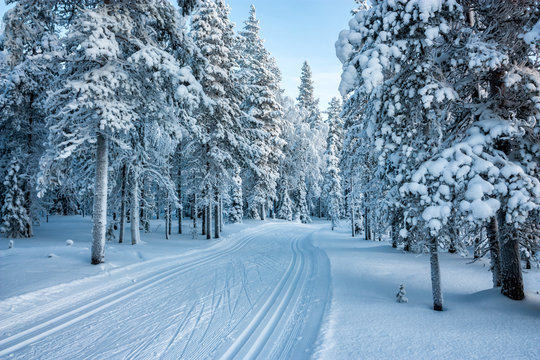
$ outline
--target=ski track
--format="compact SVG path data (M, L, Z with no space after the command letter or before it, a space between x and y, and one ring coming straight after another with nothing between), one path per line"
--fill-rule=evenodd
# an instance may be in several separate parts
M131 359L154 358L164 359L257 358L306 358L310 356L317 338L319 325L329 300L329 268L327 256L311 244L312 234L317 227L282 223L267 223L205 249L179 263L154 264L130 273L138 281L112 289L105 285L90 292L74 294L51 304L16 315L22 320L22 324L12 319L0 327L4 334L0 341L0 359L8 355L10 359L39 357L61 359L86 358ZM47 317L37 315L45 312Z

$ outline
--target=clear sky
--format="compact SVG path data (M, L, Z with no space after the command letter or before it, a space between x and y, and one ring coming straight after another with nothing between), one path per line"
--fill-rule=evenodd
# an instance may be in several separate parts
M315 94L320 100L321 109L325 110L330 99L335 96L339 96L337 89L339 84L341 72L341 65L335 54L334 44L341 30L347 28L350 17L350 10L356 6L354 0L226 0L231 8L231 20L237 24L237 30L243 26L243 21L247 18L250 5L254 4L257 10L257 16L260 21L262 37L266 40L266 47L277 60L283 76L282 86L290 97L297 98L299 81L302 63L307 60L312 68L315 84ZM6 8L4 0L0 0L0 14L2 18Z

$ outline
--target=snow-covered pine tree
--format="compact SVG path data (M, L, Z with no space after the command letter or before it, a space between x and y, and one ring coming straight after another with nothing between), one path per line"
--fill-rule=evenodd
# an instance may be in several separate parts
M396 301L399 303L406 303L408 302L408 298L406 296L406 292L404 284L401 284L398 292L396 295Z
M283 141L281 137L281 128L280 121L282 114L278 101L280 74L274 60L265 48L259 33L260 29L254 5L250 9L250 14L240 35L239 50L242 55L239 61L240 69L240 81L243 86L244 100L241 108L247 115L246 121L244 125L247 130L250 143L254 145L256 153L252 159L250 159L244 180L244 187L248 205L248 215L252 218L265 219L268 207L272 207L276 196L279 162L282 155Z
M41 189L45 191L50 183L61 177L62 163L78 157L85 157L90 168L95 164L94 237L92 249L92 264L103 262L105 235L108 183L108 155L110 145L131 156L132 211L131 217L135 243L138 235L138 185L139 175L143 170L170 184L170 177L165 177L153 168L140 165L143 158L157 167L164 163L176 145L175 141L180 135L181 121L188 122L180 109L186 109L197 102L200 86L192 75L190 69L182 65L177 58L167 51L167 46L181 46L183 39L178 25L176 11L167 0L149 3L145 1L120 1L100 3L95 8L87 9L76 15L63 41L64 52L58 61L66 64L56 82L47 104L49 115L47 119L50 126L48 150L42 159ZM144 152L143 139L153 146L152 151ZM116 161L112 167L122 167L126 162ZM95 162L91 156L95 150Z
M62 60L66 65L59 77L47 103L49 114L47 119L50 129L47 152L42 159L41 165L42 169L41 189L44 193L53 179L61 178L62 167L57 166L62 160L71 158L74 153L82 152L87 159L92 159L91 153L95 152L95 189L93 217L94 221L92 251L92 264L98 264L104 261L108 182L109 138L122 139L122 135L131 130L135 115L130 106L120 97L129 83L127 74L120 65L122 54L116 36L125 20L114 16L107 5L102 5L96 9L83 11L72 24L64 41L66 55Z
M302 117L302 121L308 124L311 130L311 143L308 148L306 155L310 164L305 173L306 186L307 190L308 209L310 209L312 214L322 217L321 200L321 192L323 183L324 153L326 147L327 125L323 122L319 107L319 100L315 98L314 91L314 84L311 69L307 61L302 65L299 89L299 94L297 98L298 105Z
M298 165L294 163L294 158L297 140L296 133L296 127L300 117L297 108L294 103L294 100L283 95L279 95L278 100L283 111L283 115L281 123L281 135L285 143L283 150L283 156L279 163L279 178L277 182L278 205L277 206L277 217L292 222L296 207L291 198L294 188L293 184L295 184L298 178L298 172L300 169Z
M447 0L426 3L413 1L383 1L373 3L372 9L356 13L350 24L350 30L342 32L336 45L338 56L344 65L341 88L344 96L354 91L366 99L367 105L364 119L370 144L378 154L378 166L386 174L377 181L383 183L381 194L390 196L368 200L376 200L388 213L399 214L399 210L409 211L414 205L403 200L398 190L407 180L418 166L436 152L442 142L444 125L448 115L449 101L456 99L456 92L446 83L439 59L434 51L440 41L451 42L452 25L461 21L461 9L454 0ZM442 296L437 252L438 240L435 236L429 242L432 264L432 284L435 310L442 310ZM420 241L422 230L416 227L415 219L409 219L407 226L401 233L404 237ZM394 221L393 227L401 222L399 218ZM350 99L355 99L359 96L353 94Z
M423 164L403 188L403 192L414 194L421 199L419 215L434 237L440 235L452 216L459 216L478 228L488 224L488 236L490 241L494 286L501 284L503 294L515 300L522 300L524 295L519 246L530 218L534 217L540 206L540 196L538 136L539 130L536 119L540 118L538 102L540 78L527 38L526 30L533 29L540 16L536 3L521 4L493 2L481 2L465 2L468 7L468 22L462 33L467 35L460 38L464 46L456 42L456 48L464 50L449 57L451 66L458 69L456 82L462 86L458 90L462 102L456 104L457 120L453 126L467 131L454 131L447 146L431 159ZM500 249L500 279L499 274L499 250L497 246L497 236ZM486 24L498 24L496 29Z
M191 29L191 36L202 55L200 67L201 84L210 101L203 105L198 116L199 125L202 129L202 136L199 141L203 150L201 165L206 167L204 176L200 185L207 208L212 207L211 211L214 215L215 237L219 237L220 214L219 209L220 198L235 181L236 171L245 155L251 157L251 146L245 136L246 132L243 127L241 121L244 116L240 106L241 101L234 75L234 71L237 67L235 51L236 39L233 29L233 25L229 19L229 7L221 0L203 0L198 3L197 8L192 18Z
M18 238L29 237L27 224L31 221L25 203L25 194L21 186L24 174L20 174L22 169L20 158L22 158L21 154L13 154L12 159L7 169L6 175L3 183L5 190L4 201L1 210L3 221L0 230L5 234L7 238Z
M70 10L64 8L68 0L49 0L39 1L20 0L7 2L14 6L7 11L4 18L5 22L2 38L2 46L6 52L5 81L0 99L0 162L10 163L9 155L17 153L20 157L20 186L24 193L27 216L26 231L22 232L28 237L32 236L32 220L36 218L41 204L36 195L36 181L39 158L43 150L46 134L44 118L45 114L40 104L54 74L56 65L49 61L45 54L56 49L56 38L55 27L65 23Z
M342 207L343 197L341 183L340 159L343 146L343 123L341 117L342 108L341 103L338 98L333 98L329 104L328 113L328 121L329 128L327 140L327 146L325 155L326 167L324 174L325 181L323 186L328 216L331 220L332 224L333 231L337 223L341 219L342 213Z

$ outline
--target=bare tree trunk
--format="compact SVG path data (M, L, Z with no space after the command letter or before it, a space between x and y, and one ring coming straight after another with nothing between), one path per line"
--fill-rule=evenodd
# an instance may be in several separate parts
M214 238L216 239L220 238L220 221L221 223L219 212L220 207L219 204L219 194L217 190L215 192L215 200L214 209L215 215L214 213L215 218L214 225Z
M101 133L97 133L97 160L95 178L95 188L93 216L93 237L91 263L94 264L99 264L104 262L104 256L106 237L107 209L108 175L108 143L106 138Z
M119 229L119 243L123 243L125 235L126 209L126 193L127 171L127 166L125 163L122 168L122 175L121 196L120 220Z
M391 231L392 245L393 248L397 248L399 233L399 217L396 210L395 209L392 213Z
M513 300L521 300L525 297L519 250L519 236L517 231L512 224L509 224L505 222L506 215L504 211L499 211L499 223L500 227L499 232L499 242L501 253L501 293Z
M165 219L165 239L168 240L169 240L169 228L171 221L170 211L170 207L168 203L167 203L165 207L165 215L164 213Z
M487 235L489 242L490 249L491 267L493 283L494 287L501 287L501 269L500 256L499 237L498 222L496 217L492 217L487 227Z
M182 224L183 212L182 191L182 165L180 161L181 157L181 152L179 152L179 157L180 157L178 165L178 180L177 178L178 183L177 196L178 196L179 206L177 210L178 214L178 233L182 235Z
M138 174L138 170L133 166L132 173L132 177L131 200L131 239L132 245L137 245L140 241L140 214L139 197Z
M221 195L219 198L219 210L220 228L220 232L224 231L223 230L224 223L223 218L223 198Z
M198 213L197 204L197 196L195 193L193 196L192 213L192 225L193 237L195 238L197 230L197 217Z
M356 223L354 207L351 202L350 208L351 210L351 219L352 233L352 237L355 237L356 235Z
M265 204L263 204L265 203L261 204L260 209L260 219L264 221L266 218L266 213Z
M211 239L211 220L212 214L210 200L206 206L206 237L208 240Z
M168 208L168 218L169 216L168 225L168 235L170 236L172 233L172 217L173 219L172 210L172 206L169 201L167 206Z
M431 237L430 244L431 276L433 299L433 309L437 311L443 311L443 297L442 293L441 284L440 268L438 256L438 245L437 238Z
M370 240L370 234L368 218L368 211L367 207L364 207L364 228L365 238L366 240Z
M201 235L206 235L206 223L207 219L206 210L206 205L204 205L202 212L202 228Z

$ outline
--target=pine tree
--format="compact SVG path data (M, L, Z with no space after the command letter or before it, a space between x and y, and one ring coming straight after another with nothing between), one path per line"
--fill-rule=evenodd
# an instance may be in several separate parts
M204 91L211 101L201 109L198 118L199 124L203 131L200 143L203 150L201 161L205 167L203 180L200 184L207 208L213 205L214 223L216 227L215 236L219 236L219 205L221 196L235 180L235 169L239 168L242 157L251 155L251 148L245 136L245 131L240 121L243 116L240 106L240 99L234 76L234 71L237 67L234 49L236 42L236 36L233 31L233 25L229 20L229 8L223 1L204 0L199 2L197 10L193 16L191 35L202 56L200 68L201 83Z
M342 107L340 102L337 98L333 98L329 104L328 117L329 130L327 140L327 149L325 154L326 160L326 168L325 175L324 192L328 209L328 215L332 222L332 231L342 216L342 195L340 161L341 154L343 146L343 124L340 116Z
M184 40L173 6L168 1L160 1L150 4L144 1L130 1L128 5L118 0L112 4L103 3L91 10L85 10L76 16L63 42L66 56L57 60L66 64L58 77L47 104L49 114L47 118L50 128L48 149L42 160L41 189L46 190L52 182L62 178L66 164L78 159L84 159L90 172L95 163L94 199L94 238L92 250L92 264L103 262L104 254L109 169L108 162L111 149L122 155L118 157L112 167L118 169L128 162L130 166L131 194L132 243L138 243L139 185L139 175L144 173L161 182L169 189L169 194L174 194L175 190L168 171L160 171L167 166L169 157L175 150L182 128L182 121L189 121L178 109L188 109L197 103L200 86L192 75L190 69L182 66L179 59L168 51L172 47L181 46ZM95 150L96 156L92 162L92 154Z
M0 162L9 163L11 154L16 153L22 155L20 166L20 187L24 193L27 216L27 230L23 232L28 237L32 236L32 220L36 218L41 205L35 190L39 158L43 151L43 145L46 137L45 114L40 104L44 97L55 72L55 66L44 54L55 49L57 41L55 26L66 22L69 11L62 7L69 1L65 0L47 0L38 2L26 0L10 1L14 6L6 12L2 40L2 46L6 52L5 81L0 99Z
M25 202L25 194L21 187L23 174L21 174L22 167L19 159L20 155L15 153L8 167L6 175L3 184L6 190L4 201L1 211L3 221L1 231L5 233L7 238L20 238L29 237L27 225L30 221Z
M282 114L278 101L280 75L274 60L265 48L259 34L259 22L256 16L255 8L252 4L249 17L240 33L241 37L239 44L242 56L239 62L240 68L240 80L243 85L244 98L242 109L247 115L245 126L248 132L248 139L255 146L256 154L249 163L248 174L244 180L246 194L248 202L248 215L253 218L265 219L267 208L273 205L276 195L279 162L282 155L283 141L281 137L281 130L280 121Z
M457 96L456 91L446 83L443 70L434 50L440 42L451 44L454 35L452 24L460 22L461 13L458 5L451 0L425 6L417 2L385 1L376 2L371 9L357 13L350 25L350 30L342 32L336 45L338 56L344 65L341 87L342 95L349 95L349 102L366 102L365 111L361 116L369 143L357 143L357 145L370 147L377 152L377 163L373 179L382 190L373 194L371 198L364 195L364 200L376 207L381 217L392 214L394 228L402 222L399 215L403 210L410 214L414 207L413 202L400 194L399 189L407 181L422 162L430 158L441 146L449 105ZM434 310L442 310L442 296L438 265L438 239L432 236L428 244L431 254ZM400 232L405 238L421 242L423 230L417 227L413 219L409 218L405 229ZM366 236L370 235L370 227L366 216ZM380 204L391 204L387 208Z
M328 128L323 122L318 105L319 101L315 98L313 81L311 69L307 62L304 62L301 73L301 82L299 88L298 104L303 122L309 125L311 131L309 149L306 148L307 161L311 162L305 173L308 207L312 213L321 216L321 193L323 182L324 152L326 145L326 139Z
M396 301L399 303L406 303L408 302L408 298L406 296L406 292L405 287L402 283L400 286L399 292L396 295Z

